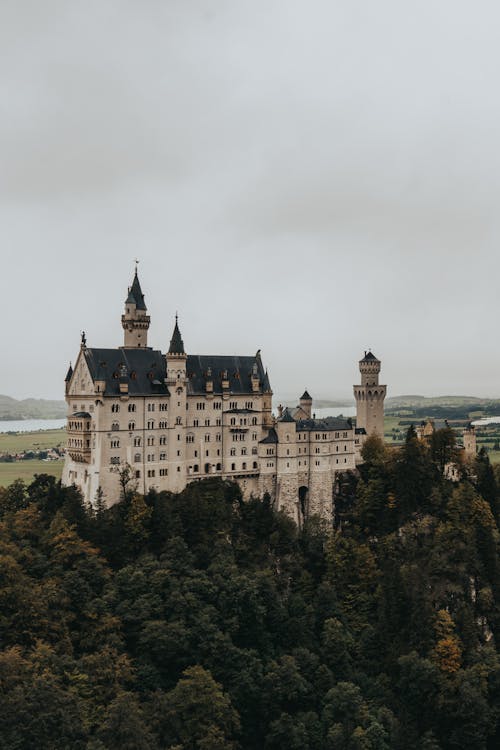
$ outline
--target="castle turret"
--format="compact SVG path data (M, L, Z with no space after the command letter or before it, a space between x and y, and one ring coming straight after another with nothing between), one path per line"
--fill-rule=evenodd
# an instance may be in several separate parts
M369 350L359 362L359 368L361 375L361 385L354 385L354 393L357 408L356 427L365 429L368 435L376 434L383 439L384 431L384 401L386 394L386 385L379 385L379 375L382 363Z
M124 331L124 348L147 348L147 336L150 323L150 318L147 314L147 310L139 281L136 267L132 285L128 290L128 294L125 304L125 311L121 318Z
M187 375L186 371L187 357L178 324L178 318L176 314L174 328L166 358L167 384L170 393L169 406L169 426L173 428L170 432L169 463L168 471L171 478L172 491L177 492L182 491L186 485L186 469L185 465L186 451L185 429L187 417L186 411L187 395Z
M472 458L476 456L477 449L477 445L475 427L471 422L463 429L463 438L464 450L467 458Z
M306 418L310 419L312 411L312 398L306 389L301 397L300 396L299 406L305 414Z

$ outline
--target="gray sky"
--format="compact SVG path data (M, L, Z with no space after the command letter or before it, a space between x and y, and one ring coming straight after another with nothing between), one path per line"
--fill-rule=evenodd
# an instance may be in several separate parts
M253 354L260 347L276 396L299 395L306 386L313 396L348 397L357 378L357 360L369 346L382 361L382 375L391 393L500 395L498 335L500 132L498 2L452 0L108 0L2 0L0 7L0 202L3 321L0 331L0 394L62 398L66 365L78 352L80 330L85 329L90 347L122 344L120 317L136 254L140 259L140 277L151 317L150 344L166 350L176 309L188 352Z

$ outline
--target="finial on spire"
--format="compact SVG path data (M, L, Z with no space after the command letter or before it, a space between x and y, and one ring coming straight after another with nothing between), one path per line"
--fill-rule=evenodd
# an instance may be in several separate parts
M135 261L135 274L137 274L138 269L139 259L135 258L134 263Z
M85 331L82 331L81 336L81 347L84 348L86 347L86 336Z

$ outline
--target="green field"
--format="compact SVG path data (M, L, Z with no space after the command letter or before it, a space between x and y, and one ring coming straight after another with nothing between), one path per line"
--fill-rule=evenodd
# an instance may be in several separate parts
M0 486L5 487L9 485L16 479L21 478L28 484L33 480L35 474L47 474L52 475L59 479L61 478L64 461L62 459L55 461L30 460L8 463L0 462Z
M0 433L0 453L7 452L17 452L35 450L44 450L66 445L66 431L63 429L47 430L14 434Z

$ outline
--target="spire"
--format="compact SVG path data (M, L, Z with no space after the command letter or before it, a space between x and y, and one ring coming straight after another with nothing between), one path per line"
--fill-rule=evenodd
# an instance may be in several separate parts
M264 377L262 384L262 388L263 392L271 392L271 388L268 374L267 369L266 369Z
M65 382L68 383L70 381L73 374L73 370L71 362L70 362L68 370L65 378Z
M312 401L312 398L306 389L300 398L300 401Z
M169 349L169 354L185 354L184 346L182 338L180 332L178 324L178 316L176 312L174 330L172 336Z
M137 310L147 310L145 303L144 298L138 277L137 268L137 264L136 266L132 286L128 290L128 295L126 300L126 304L135 304Z

